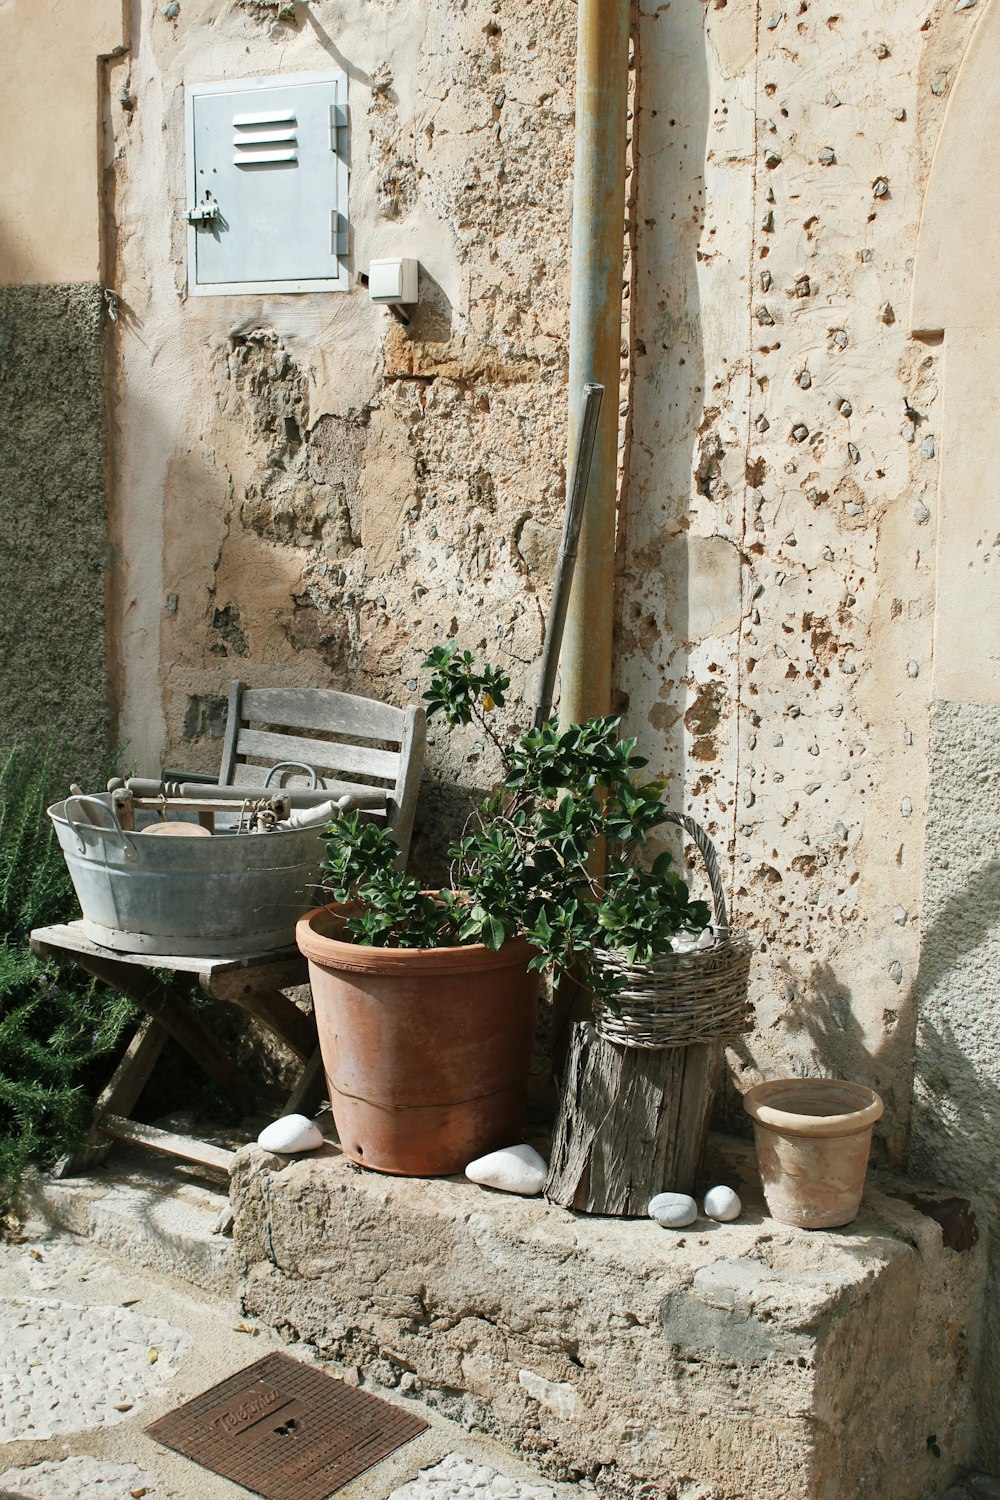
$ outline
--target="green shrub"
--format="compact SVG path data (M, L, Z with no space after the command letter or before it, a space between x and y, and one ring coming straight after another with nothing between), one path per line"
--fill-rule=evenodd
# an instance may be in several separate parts
M66 966L62 971L33 957L27 941L33 927L69 920L78 914L76 898L45 807L65 794L68 781L53 745L12 749L0 758L0 1207L6 1204L25 1165L32 1160L47 1167L79 1141L86 1128L94 1091L109 1069L100 1061L116 1049L134 1010L125 998Z

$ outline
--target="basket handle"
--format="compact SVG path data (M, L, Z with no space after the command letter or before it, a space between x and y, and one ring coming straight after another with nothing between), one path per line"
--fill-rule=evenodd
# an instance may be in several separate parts
M689 816L668 811L665 815L665 821L675 824L683 830L692 838L703 858L706 868L714 902L716 928L728 932L729 924L724 888L713 841L701 826Z

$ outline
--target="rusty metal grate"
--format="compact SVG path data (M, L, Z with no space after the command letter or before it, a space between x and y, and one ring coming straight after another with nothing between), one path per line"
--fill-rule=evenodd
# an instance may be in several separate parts
M153 1423L146 1431L159 1442L268 1500L323 1500L427 1428L428 1422L367 1392L353 1389L338 1379L282 1354L271 1354L215 1386Z

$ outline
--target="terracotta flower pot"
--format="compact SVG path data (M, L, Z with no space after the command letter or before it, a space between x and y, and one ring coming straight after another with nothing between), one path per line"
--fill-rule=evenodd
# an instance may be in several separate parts
M839 1080L802 1078L771 1081L755 1086L744 1097L744 1106L754 1122L757 1159L768 1209L775 1220L805 1228L833 1227L848 1224L857 1216L865 1180L873 1127L885 1108L879 1095L868 1086Z
M449 1175L461 1171L473 1158L520 1140L537 1009L538 974L527 970L534 950L525 942L511 942L495 953L480 945L435 949L370 948L339 940L343 910L331 905L313 910L297 922L297 945L308 961L317 1024L332 1109L343 1151L353 1160L378 1171L413 1176Z

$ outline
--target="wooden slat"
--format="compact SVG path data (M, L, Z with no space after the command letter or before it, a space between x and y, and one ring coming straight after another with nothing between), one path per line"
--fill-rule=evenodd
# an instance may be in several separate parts
M101 1128L101 1120L107 1112L130 1114L157 1063L168 1035L156 1020L147 1017L140 1026L95 1105L90 1128L86 1137L75 1150L58 1160L51 1174L58 1179L88 1172L100 1164L106 1156L111 1143Z
M398 752L390 752L363 746L352 746L242 728L237 736L237 757L251 756L267 760L272 764L284 761L299 761L317 768L351 772L395 781L400 759Z
M308 975L304 959L294 976L278 980L274 985L263 984L257 971L249 970L210 977L202 976L201 987L211 996L237 1005L255 1017L284 1041L301 1060L306 1062L317 1046L316 1024L312 1016L304 1012L280 991L280 983L306 983Z
M125 995L162 1025L217 1085L240 1114L250 1114L255 1101L241 1070L227 1056L206 1026L173 989L128 962L77 951L72 955L80 967L105 984ZM58 957L58 949L52 955Z
M113 1138L129 1141L229 1173L235 1160L235 1153L196 1139L166 1131L116 1115L108 1114L102 1120L102 1129Z
M353 737L400 742L403 734L404 711L383 702L323 689L244 689L240 713L242 725L252 722L288 728L340 733Z
M132 967L146 968L202 975L211 975L239 971L252 966L280 965L297 961L297 951L294 947L222 958L191 956L119 952L96 944L85 933L82 922L78 920L67 924L58 924L34 929L29 936L32 949L38 957L51 956L57 958L62 954L81 955L108 960Z
M317 1047L307 1063L285 1106L285 1114L302 1113L312 1116L318 1107L320 1100L326 1094L327 1084L320 1049Z
M220 784L229 784L233 781L236 761L236 739L241 723L241 708L242 696L245 690L245 684L238 680L232 680L229 685L226 727L221 760L219 778Z
M90 1140L94 1140L103 1116L108 1113L129 1115L140 1097L167 1040L167 1031L158 1021L147 1016L140 1026L107 1085L98 1098L95 1106Z
M400 758L400 765L390 807L389 823L400 849L399 867L405 867L410 844L423 765L426 733L426 720L424 710L419 707L410 707L406 712L406 720Z

